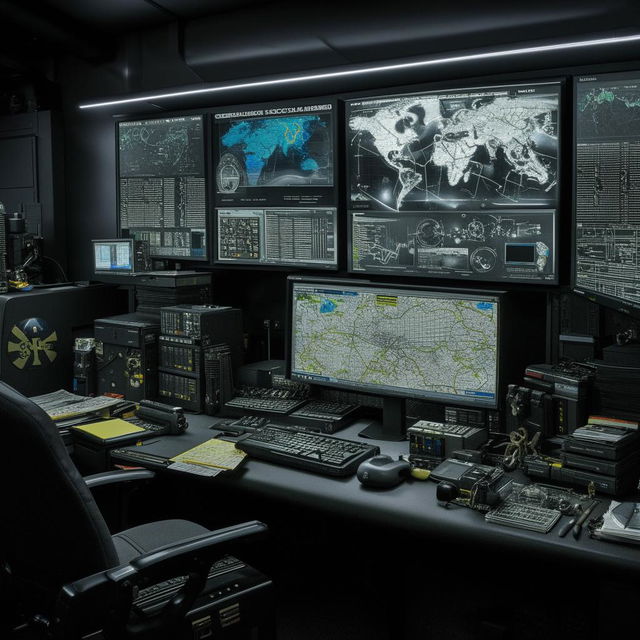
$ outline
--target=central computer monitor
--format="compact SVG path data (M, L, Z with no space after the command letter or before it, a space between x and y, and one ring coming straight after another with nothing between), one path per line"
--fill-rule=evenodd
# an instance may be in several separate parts
M291 379L356 392L374 393L383 397L383 423L373 435L387 439L402 439L404 435L404 399L411 398L492 409L497 408L500 395L501 324L503 292L416 287L392 284L377 284L366 281L314 279L292 276L289 280L289 350L287 359Z

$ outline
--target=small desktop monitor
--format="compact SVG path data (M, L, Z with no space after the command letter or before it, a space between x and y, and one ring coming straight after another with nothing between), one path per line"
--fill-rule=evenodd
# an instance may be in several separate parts
M135 272L135 251L133 239L108 239L104 240L92 240L93 248L94 272L100 274L129 274Z
M404 435L404 399L411 398L492 409L498 407L501 394L500 379L501 322L503 294L499 292L416 287L393 284L377 284L366 281L318 279L293 276L289 280L289 316L288 365L291 379L350 391L379 394L384 398L384 415L381 431L374 435L388 439L401 439Z

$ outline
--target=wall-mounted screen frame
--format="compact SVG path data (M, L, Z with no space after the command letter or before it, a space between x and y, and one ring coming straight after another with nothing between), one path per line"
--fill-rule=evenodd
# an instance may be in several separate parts
M121 234L149 242L151 258L185 261L207 261L209 257L208 247L210 227L207 182L207 163L205 153L205 139L207 132L206 116L199 114L184 115L117 122L118 192L118 226Z
M473 280L554 284L558 282L558 224L561 118L563 81L550 81L422 90L392 95L355 98L346 101L347 187L349 270L354 273L373 273ZM506 243L534 244L534 257L532 261L510 260Z
M338 173L337 104L334 99L317 98L295 101L229 107L214 111L211 137L214 169L215 212L216 238L214 260L215 264L324 269L338 269Z

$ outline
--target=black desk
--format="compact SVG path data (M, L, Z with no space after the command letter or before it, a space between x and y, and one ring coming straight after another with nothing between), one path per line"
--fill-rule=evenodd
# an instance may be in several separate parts
M410 480L392 489L378 490L363 487L355 477L335 479L249 458L241 469L204 480L216 486L229 485L256 498L267 498L324 512L399 530L425 539L440 538L452 543L458 541L467 548L472 544L545 556L552 561L575 562L579 566L607 576L637 579L640 575L640 548L591 539L585 527L579 540L575 540L570 533L564 538L558 538L558 531L566 516L547 535L486 523L481 513L463 507L453 506L445 509L437 505L435 494L435 482ZM143 446L145 452L167 457L171 457L217 435L219 431L209 428L217 419L205 416L189 416L189 431L179 436L166 436ZM408 443L368 441L379 445L382 452L394 456L408 452ZM364 424L358 423L335 434L340 437L356 439ZM602 498L593 515L603 513L610 501ZM516 473L516 480L526 479Z

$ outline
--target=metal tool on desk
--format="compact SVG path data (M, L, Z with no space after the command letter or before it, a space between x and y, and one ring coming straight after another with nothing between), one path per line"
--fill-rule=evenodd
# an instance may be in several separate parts
M575 539L579 539L583 524L595 507L600 502L597 500L593 500L582 512L580 516L572 518L561 527L558 533L558 537L564 537L571 529Z
M580 536L582 529L583 524L598 503L598 500L593 500L593 502L586 508L578 519L574 526L572 530L573 537L577 540Z

